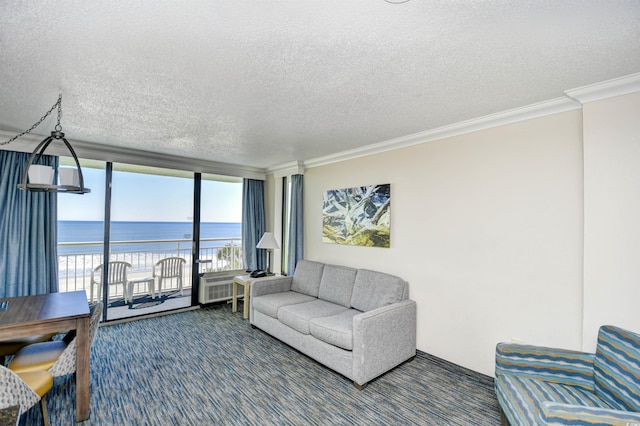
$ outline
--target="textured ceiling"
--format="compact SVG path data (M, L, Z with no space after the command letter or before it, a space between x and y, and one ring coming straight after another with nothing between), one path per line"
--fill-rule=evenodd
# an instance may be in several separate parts
M596 0L568 1L413 0L395 5L381 0L215 0L186 1L148 0L109 1L73 0L46 1L2 0L0 4L0 130L18 131L28 128L63 94L63 130L71 139L263 168L312 159L563 96L564 90L640 72L640 1ZM35 132L46 135L56 123L50 120Z

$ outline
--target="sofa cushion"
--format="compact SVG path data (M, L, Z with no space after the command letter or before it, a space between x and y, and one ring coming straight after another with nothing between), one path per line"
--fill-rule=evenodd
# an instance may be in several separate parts
M279 308L277 317L280 322L304 334L310 334L309 325L310 320L316 318L334 315L346 310L345 307L326 301L317 299L313 301L293 305L289 305Z
M543 404L547 402L569 404L575 407L581 406L603 408L610 408L593 392L576 386L547 382L540 380L508 374L499 374L496 379L495 385L497 397L512 425L528 425L547 424Z
M614 326L602 326L599 331L597 347L594 362L594 375L595 391L597 395L615 409L629 411L640 411L640 335Z
M325 265L321 280L318 296L321 299L335 303L349 308L351 300L357 270L353 268L331 265Z
M353 309L349 309L338 314L327 317L315 318L310 321L310 333L313 337L335 346L348 350L353 350L353 317L363 312Z
M387 305L398 302L406 298L406 288L407 283L399 277L369 270L361 269L357 272L350 305L356 309L362 311L369 311Z
M283 306L297 304L317 300L310 296L291 291L268 294L252 298L251 303L253 309L271 317L277 318L278 309Z
M317 298L324 266L323 263L316 262L305 260L301 260L297 263L292 280L291 290Z

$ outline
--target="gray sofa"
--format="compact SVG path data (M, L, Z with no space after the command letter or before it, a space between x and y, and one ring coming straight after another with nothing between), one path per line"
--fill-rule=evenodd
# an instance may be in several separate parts
M256 281L250 287L250 321L253 327L257 327L328 367L352 380L358 389L362 389L368 382L398 365L414 357L416 353L416 303L409 299L408 283L398 277L373 271L301 260L297 265L294 275Z

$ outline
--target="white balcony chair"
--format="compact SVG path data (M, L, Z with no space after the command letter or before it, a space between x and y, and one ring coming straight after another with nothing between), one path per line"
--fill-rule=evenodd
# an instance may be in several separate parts
M177 278L178 289L183 296L183 272L186 261L184 258L178 257L169 257L160 260L155 265L153 271L153 277L158 279L157 291L160 297L162 293L162 284L163 280Z
M130 263L122 261L109 261L107 284L110 286L122 285L124 301L126 304L132 297L128 294L127 277L127 269L131 267ZM101 300L102 294L102 269L104 265L102 264L94 269L91 274L90 295L90 301L93 302L93 295L94 285L97 285L97 301Z

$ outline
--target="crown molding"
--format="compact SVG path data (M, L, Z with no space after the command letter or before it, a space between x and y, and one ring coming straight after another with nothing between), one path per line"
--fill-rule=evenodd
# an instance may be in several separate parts
M626 76L568 90L564 92L566 96L582 104L608 98L632 93L640 91L640 72Z
M304 174L305 167L302 161L296 161L283 164L268 168L266 171L267 174L273 174L275 178L279 178L292 175L299 174Z
M79 158L112 162L116 162L187 171L261 180L265 180L266 174L264 169L243 166L164 154L122 147L99 144L76 140L67 138ZM23 152L32 152L35 147L46 136L32 134L28 134L10 144L0 146L1 149ZM71 155L64 145L52 143L47 150L47 154L62 156L67 156ZM0 130L0 140L7 140L14 136L18 133Z
M380 153L464 134L496 127L530 119L577 109L581 107L577 102L565 97L537 103L477 118L394 139L314 159L308 160L303 163L306 168L315 167Z

